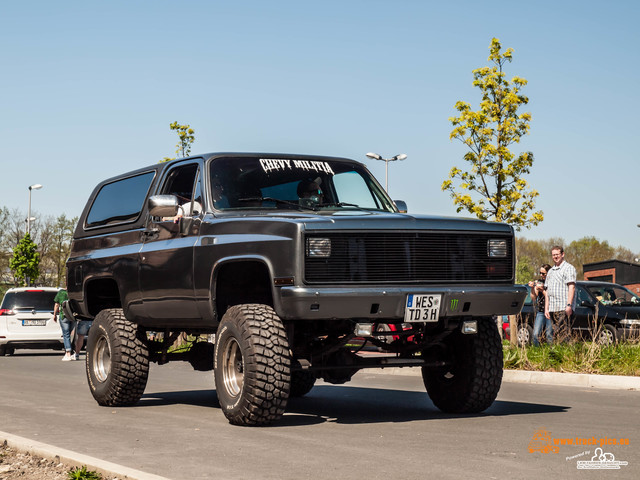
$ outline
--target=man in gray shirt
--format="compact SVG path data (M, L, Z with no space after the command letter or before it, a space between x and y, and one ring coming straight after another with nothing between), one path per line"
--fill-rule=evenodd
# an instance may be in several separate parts
M554 265L548 272L545 284L545 318L553 320L554 324L553 330L555 335L556 341L563 341L567 339L570 334L569 323L569 319L574 310L572 305L575 293L576 271L574 267L564 260L565 254L562 246L553 246L551 252Z

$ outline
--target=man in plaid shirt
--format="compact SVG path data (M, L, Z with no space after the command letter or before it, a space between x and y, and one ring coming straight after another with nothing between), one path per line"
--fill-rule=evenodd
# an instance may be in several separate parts
M561 246L553 246L551 252L554 265L548 272L545 284L545 317L548 319L553 319L554 325L553 331L556 335L556 341L560 341L565 340L570 333L569 324L569 319L573 311L572 304L575 292L576 272L575 268L570 264L564 260L565 253Z

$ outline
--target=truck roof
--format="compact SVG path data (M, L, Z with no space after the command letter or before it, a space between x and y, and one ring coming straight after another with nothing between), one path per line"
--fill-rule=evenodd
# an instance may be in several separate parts
M240 158L253 157L272 159L286 159L326 161L340 161L364 166L364 164L355 160L344 157L339 157L318 155L257 152L213 152L193 155L188 157L180 158L165 162L153 164L120 174L106 179L100 182L98 186L105 184L124 177L133 176L140 173L154 170L161 171L171 165L185 161L197 159L203 159L206 161L217 158L223 158L236 157Z

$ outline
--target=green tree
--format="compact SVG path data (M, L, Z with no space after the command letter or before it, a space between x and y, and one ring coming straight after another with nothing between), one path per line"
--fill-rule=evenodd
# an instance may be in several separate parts
M75 227L78 222L78 217L68 219L65 214L61 214L56 220L54 228L52 255L52 259L56 267L56 285L64 285L66 262L69 256Z
M181 158L188 157L190 154L192 145L195 140L195 131L188 125L180 125L177 121L170 124L170 129L178 132L179 141L176 145L176 158ZM161 162L173 160L175 158L169 157L165 157Z
M537 273L531 263L528 259L520 257L517 261L516 270L516 284L527 284L531 280L537 277Z
M25 220L27 215L16 208L9 210L4 208L4 213L0 227L2 230L0 233L0 248L2 253L0 256L0 272L3 283L7 283L16 286L18 282L10 266L11 261L14 249L23 237L26 226ZM37 221L31 224L32 240L37 232Z
M30 279L38 278L39 274L40 255L37 251L37 245L33 242L29 233L26 233L18 243L13 251L13 256L10 262L10 267L14 274L16 280L19 284L28 286Z
M606 241L601 241L594 237L585 237L573 241L568 244L562 238L554 237L543 240L529 240L520 236L516 240L516 255L517 259L516 272L516 283L525 284L538 275L538 268L545 263L553 265L550 252L551 248L556 245L564 246L566 254L566 260L576 268L578 281L584 279L583 270L584 264L610 260L615 259L627 262L636 263L635 259L640 258L640 254L636 254L624 246L613 247Z
M633 263L637 263L636 261L640 256L639 254L636 254L627 248L622 246L618 246L615 249L614 259L615 258L619 260L628 262Z
M449 119L454 127L450 134L450 139L458 139L470 150L462 157L471 166L468 172L454 166L440 188L444 191L449 191L458 212L465 210L479 218L505 222L512 225L518 230L522 227L530 228L543 221L543 211L535 211L535 201L540 193L530 188L523 176L530 172L534 159L532 152L526 152L516 155L510 151L509 146L520 141L521 137L529 132L530 113L518 113L519 108L528 103L528 98L519 92L528 82L523 78L514 76L511 81L507 80L503 71L504 64L512 61L513 48L501 53L501 44L497 38L491 40L489 61L493 62L493 67L483 67L473 71L473 85L483 91L479 111L473 111L468 103L459 100L455 106L460 115ZM454 181L459 182L459 192Z
M571 242L565 249L566 253L565 258L570 263L576 268L578 279L583 279L584 275L583 264L615 259L616 255L616 249L609 245L607 241L600 241L594 237L585 237Z
M50 285L60 286L64 285L66 261L69 255L74 229L78 219L77 217L69 219L66 214L62 214L55 219L51 217L47 218L39 238L39 251L41 255L41 262L40 266L41 273L40 280L43 284Z
M7 248L8 238L8 234L7 234L10 224L10 212L5 206L0 209L0 282L3 283L7 282L7 277L9 270L9 264L11 256L11 249Z
M526 284L531 280L538 277L539 268L543 264L553 264L550 252L551 247L555 245L564 245L565 241L561 238L557 237L553 237L545 240L529 240L519 235L516 239L516 256L517 260L516 271L516 283Z

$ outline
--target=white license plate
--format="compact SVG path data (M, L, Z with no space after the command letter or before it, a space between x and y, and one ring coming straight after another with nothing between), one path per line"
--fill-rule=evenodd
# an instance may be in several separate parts
M44 319L35 319L33 320L22 320L22 325L25 326L45 326L48 320Z
M441 294L409 294L406 301L404 321L407 322L426 322L430 323L437 322L439 318L440 307L441 303Z

